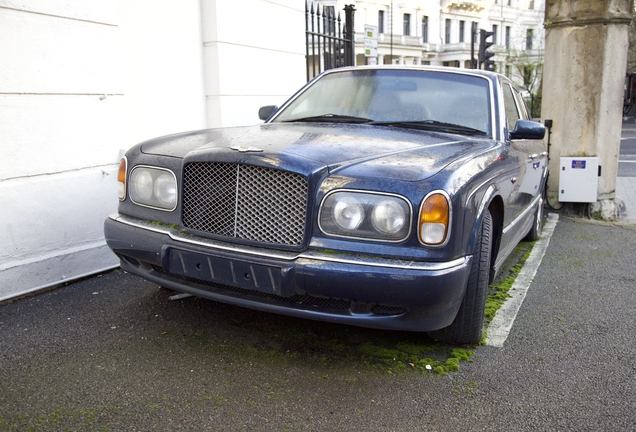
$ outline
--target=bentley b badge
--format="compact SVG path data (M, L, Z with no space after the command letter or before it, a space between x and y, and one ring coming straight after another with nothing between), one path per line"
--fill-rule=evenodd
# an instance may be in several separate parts
M255 147L245 146L235 146L231 147L232 150L236 150L240 152L261 152L264 150Z

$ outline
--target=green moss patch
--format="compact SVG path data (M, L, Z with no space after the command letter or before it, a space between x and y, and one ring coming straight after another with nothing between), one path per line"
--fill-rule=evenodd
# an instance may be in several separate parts
M509 292L513 285L517 276L523 267L531 252L535 242L521 242L515 249L501 271L499 276L489 287L489 292L487 296L485 312L485 318L486 324L492 321L497 311L510 296Z

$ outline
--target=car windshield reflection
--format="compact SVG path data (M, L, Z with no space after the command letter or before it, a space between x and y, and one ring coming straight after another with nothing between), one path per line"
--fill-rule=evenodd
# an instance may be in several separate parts
M480 134L490 135L491 125L488 81L482 77L435 71L405 70L392 69L378 70L359 69L328 73L317 80L276 115L273 122L319 122L362 123L454 132L473 135Z

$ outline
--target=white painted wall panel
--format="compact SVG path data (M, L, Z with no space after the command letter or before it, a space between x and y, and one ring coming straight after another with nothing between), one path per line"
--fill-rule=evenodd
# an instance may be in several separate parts
M207 100L208 126L213 127L245 125L259 123L258 110L262 105L280 105L306 82L305 75L305 62L304 55L219 43L205 48L206 69L215 72L208 77L214 83L210 86ZM258 69L258 72L239 61L231 60L248 58L256 64L269 65ZM284 71L273 65L286 64ZM223 68L216 69L215 64L224 64Z
M123 136L121 81L121 61L119 31L115 24L116 10L114 1L0 1L0 140L0 203L0 300L116 266L117 260L104 244L103 219L116 209L115 171Z
M118 261L104 243L103 220L117 208L115 177L120 151L139 141L163 134L204 127L206 122L199 1L188 2L137 0L0 0L0 164L0 300L42 288L116 266Z
M123 145L122 122L123 101L121 96L109 96L103 99L95 95L89 96L13 95L0 95L0 147L3 155L0 159L0 179L4 179L55 173L118 162L119 148Z
M189 130L200 129L206 127L204 77L201 28L201 11L198 1L177 2L169 0L120 0L118 4L120 17L124 79L126 141L122 144L126 149L131 145L153 137Z
M73 171L51 175L0 181L0 200L2 207L0 214L0 300L22 293L69 280L118 265L116 258L105 245L103 238L103 222L106 215L116 210L116 165Z
M117 24L117 15L112 1L96 0L0 0L0 7L47 15L65 17L72 19L90 21L98 23L113 24Z
M17 262L31 258L33 249L46 254L57 251L95 243L103 240L103 231L104 209L115 210L117 202L116 185L116 165L73 171L47 176L39 176L27 179L17 179L0 182L0 200L3 204L2 216L3 222L0 226L0 266L10 266L10 262Z
M273 52L278 51L293 53L304 53L305 12L304 3L300 1L286 4L259 0L244 0L239 2L216 0L216 17L222 18L214 20L216 24L215 34L218 41L232 44L265 49ZM212 35L205 34L205 41L214 40ZM272 62L271 66L278 66Z
M0 64L0 88L3 93L34 93L77 94L120 93L119 84L121 80L121 68L117 27L31 13L4 9L0 9L0 50L2 57Z
M258 107L267 104L279 104L293 94L305 81L305 23L304 6L303 2L248 0L240 3L217 0L202 0L204 53L206 76L207 114L209 127L245 125L258 123Z

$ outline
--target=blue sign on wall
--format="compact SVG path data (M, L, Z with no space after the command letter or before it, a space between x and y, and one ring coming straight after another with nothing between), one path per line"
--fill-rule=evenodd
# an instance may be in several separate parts
M585 169L586 167L586 161L584 160L573 160L572 163L572 169Z

